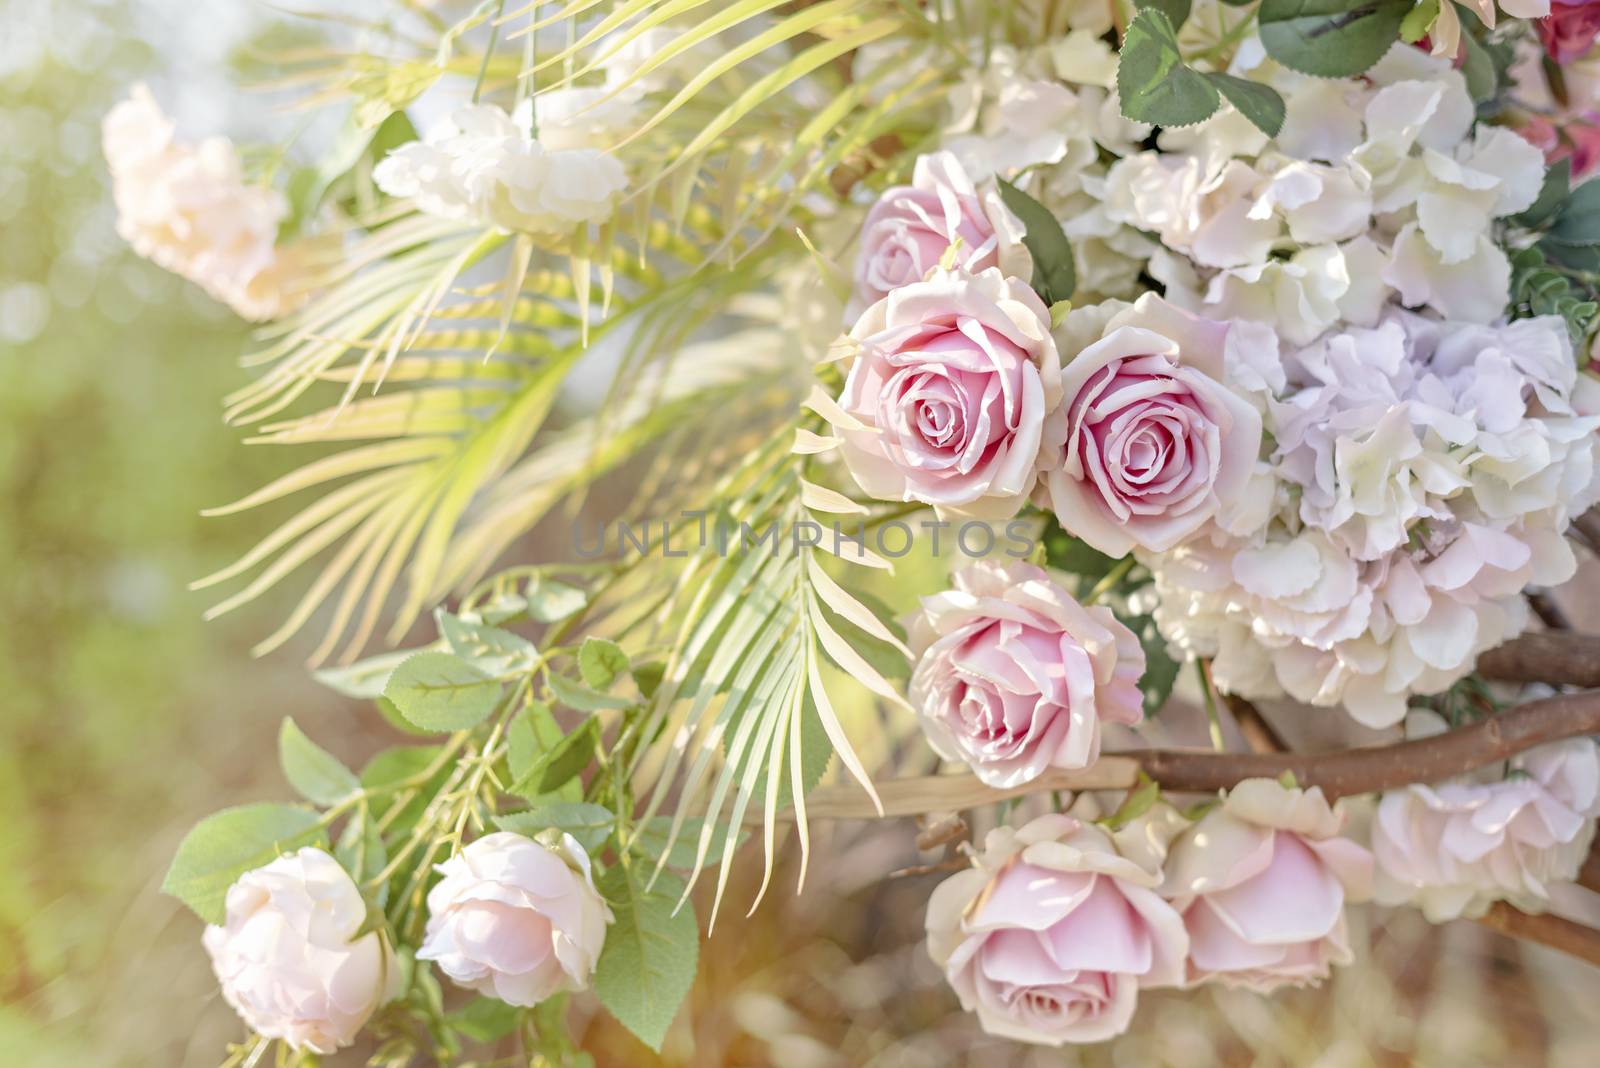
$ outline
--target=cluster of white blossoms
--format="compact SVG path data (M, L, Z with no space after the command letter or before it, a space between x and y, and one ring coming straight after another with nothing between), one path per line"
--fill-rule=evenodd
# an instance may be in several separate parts
M1339 322L1371 327L1391 300L1457 320L1486 323L1501 314L1510 277L1510 263L1491 235L1493 221L1531 206L1541 187L1545 164L1540 152L1508 128L1474 124L1475 112L1463 76L1445 61L1399 44L1361 81L1316 79L1287 70L1266 58L1257 41L1241 46L1234 70L1274 86L1286 100L1286 118L1280 135L1271 141L1236 111L1226 110L1199 126L1162 132L1159 152L1142 152L1117 162L1108 173L1106 209L1111 218L1157 234L1163 246L1151 259L1150 272L1166 285L1168 299L1214 319L1266 321L1290 344L1306 344Z
M561 235L579 225L607 220L627 183L626 171L614 155L586 144L596 132L586 124L595 118L595 102L573 103L543 142L533 134L534 102L526 99L511 115L496 105L478 104L462 107L420 141L402 145L377 165L373 177L379 188L393 196L411 199L422 213L450 219L469 219L510 231Z
M275 247L280 224L290 211L284 196L266 186L246 181L236 147L224 137L211 137L194 146L179 141L172 121L162 110L147 87L139 83L103 119L103 148L112 180L119 235L142 256L196 284L248 320L275 319L305 298L298 258Z
M1477 654L1522 631L1528 616L1520 592L1570 578L1576 562L1562 535L1573 516L1600 499L1595 443L1600 391L1577 369L1565 323L1554 316L1504 323L1510 266L1490 231L1496 218L1528 207L1541 187L1542 159L1509 130L1478 126L1459 72L1415 49L1395 49L1364 82L1313 80L1275 67L1248 46L1240 66L1273 83L1285 95L1289 115L1274 148L1235 111L1160 137L1163 150L1126 157L1111 167L1107 208L1112 216L1160 235L1148 270L1166 283L1168 300L1212 321L1229 322L1227 384L1261 411L1266 448L1239 506L1200 535L1167 551L1147 544L1140 556L1155 575L1161 631L1188 654L1210 657L1220 687L1248 697L1290 696L1315 706L1344 706L1363 724L1386 727L1402 719L1409 695L1441 692L1470 671Z

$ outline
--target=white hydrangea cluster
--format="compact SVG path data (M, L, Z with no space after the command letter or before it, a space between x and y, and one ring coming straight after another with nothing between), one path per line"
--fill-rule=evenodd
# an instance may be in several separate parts
M1438 320L1390 306L1373 327L1345 326L1284 355L1281 371L1235 367L1235 386L1253 381L1274 449L1258 471L1253 520L1146 560L1156 577L1158 623L1172 641L1200 655L1213 656L1215 678L1228 691L1259 698L1285 692L1312 705L1345 705L1359 721L1377 727L1401 720L1409 693L1438 693L1470 671L1476 655L1518 633L1527 623L1521 590L1570 578L1576 561L1562 535L1572 516L1600 499L1596 462L1595 384L1579 376L1564 323L1553 316L1493 325Z
M102 139L118 214L117 232L138 254L195 283L246 319L261 321L281 316L305 298L298 258L275 247L280 225L290 210L284 196L264 185L246 182L239 155L229 139L213 136L194 146L179 141L172 121L162 110L146 86L139 84L104 117Z
M1142 289L1137 278L1157 246L1124 220L1114 219L1105 209L1107 165L1101 161L1102 151L1118 156L1132 152L1151 129L1122 117L1115 92L1116 56L1101 37L1109 27L1109 8L1102 5L1074 11L1071 31L1051 45L1023 53L1006 46L992 49L987 66L974 70L952 94L943 134L943 147L952 153L975 182L995 175L1013 181L1056 215L1073 246L1078 285L1075 304L1107 298L1133 299Z
M1450 319L1487 323L1501 313L1510 276L1509 261L1490 235L1493 220L1526 209L1537 198L1544 171L1542 153L1509 129L1478 124L1464 78L1449 62L1399 44L1361 80L1321 80L1292 72L1268 59L1256 40L1240 48L1233 72L1272 84L1287 102L1281 135L1273 142L1231 108L1195 127L1162 132L1159 152L1142 152L1119 161L1108 173L1106 210L1112 219L1158 234L1163 246L1151 259L1150 272L1166 285L1168 299L1212 318L1266 321L1289 343L1305 345L1340 321L1371 327L1391 299Z
M609 219L628 180L622 164L610 153L586 146L595 132L587 123L604 119L581 104L566 109L552 146L533 137L533 104L530 99L509 115L499 106L480 104L461 108L422 141L409 143L395 150L374 169L374 181L385 193L414 200L420 211L443 218L472 219L507 230L544 234L565 234L578 225Z

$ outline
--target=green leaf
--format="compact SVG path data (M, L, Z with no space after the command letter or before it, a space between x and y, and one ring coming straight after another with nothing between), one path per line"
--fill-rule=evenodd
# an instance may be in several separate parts
M1283 98L1270 86L1223 73L1206 73L1205 77L1240 113L1268 137L1277 137L1285 118L1286 108Z
M456 655L487 676L498 677L522 674L533 670L538 665L539 655L533 643L513 633L473 619L456 616L439 609L434 614L440 632Z
M360 774L361 784L369 790L375 790L418 777L438 758L441 749L436 746L399 746L379 752L364 766ZM399 801L399 793L387 791L374 793L368 803L373 819L389 819L386 825L391 833L403 835L414 827L434 795L451 772L453 766L447 761L405 801L404 809L392 818L388 817L389 809Z
M1347 77L1362 74L1378 62L1399 37L1401 24L1413 8L1413 0L1262 0L1258 13L1260 39L1269 56L1293 70L1325 77Z
M1117 83L1123 114L1133 120L1161 126L1187 126L1203 121L1215 112L1220 104L1218 89L1197 72L1184 65L1172 25L1165 14L1151 7L1137 12L1126 33L1118 64Z
M585 683L596 690L603 691L609 688L621 674L628 672L630 665L630 658L616 643L603 638L590 637L585 639L578 656L580 673Z
M335 757L312 741L288 716L281 723L278 740L280 765L288 782L302 797L321 805L332 805L358 790L361 786L355 775Z
M418 650L401 650L375 656L344 667L321 669L313 672L313 677L322 684L345 696L363 700L375 700L381 696L394 668Z
M1420 0L1406 15L1402 21L1400 29L1400 39L1406 43L1413 44L1425 36L1437 18L1441 8L1441 0Z
M582 589L541 576L537 576L529 582L525 594L528 618L541 623L554 623L569 617L586 608L589 596Z
M588 764L599 739L599 724L595 719L584 720L576 729L540 755L520 778L515 780L508 792L522 796L535 797L553 792L577 776Z
M209 924L225 923L224 901L227 890L244 873L266 865L280 855L307 846L324 844L319 816L309 809L286 805L265 803L228 808L204 819L188 833L179 846L163 882L162 890L183 902Z
M1495 97L1499 89L1499 79L1494 60L1487 49L1471 32L1464 30L1461 35L1465 53L1461 69L1466 81L1470 97L1476 103L1482 103Z
M1181 28L1191 12L1191 0L1135 0L1135 5L1138 10L1150 9L1160 12L1165 16L1174 30Z
M1585 182L1572 189L1549 231L1545 241L1571 246L1587 246L1600 245L1600 183Z
M494 1042L510 1034L520 1023L524 1010L492 997L479 996L445 1018L445 1023L470 1041L482 1043Z
M592 855L603 845L611 833L616 821L615 813L601 805L585 802L550 802L523 811L507 813L496 817L495 822L501 829L533 837L543 831L554 828L573 836L585 850Z
M346 824L334 849L334 856L359 884L367 882L382 872L387 863L387 852L375 818L358 811ZM380 910L387 903L389 886L386 882L377 886L374 904Z
M483 721L500 700L502 685L455 655L441 652L422 652L409 657L395 669L385 689L385 696L393 702L408 721L419 727L436 732L447 732L469 728Z
M581 711L619 710L629 707L632 702L625 698L604 694L577 682L552 673L548 678L549 685L556 699L564 706Z
M619 864L602 873L597 886L611 906L614 915L594 977L594 989L602 1004L646 1045L657 1052L694 979L698 962L699 931L691 902L677 907L684 885L669 873L662 873L648 892L644 887L648 866Z
M1522 212L1511 217L1511 221L1517 225L1532 229L1537 228L1554 218L1564 205L1569 192L1571 171L1571 158L1562 158L1548 167L1538 196L1533 204Z
M1042 204L1007 181L999 179L998 184L1003 202L1021 221L1025 229L1023 242L1034 260L1032 286L1046 305L1069 299L1076 286L1075 264L1070 244L1058 220Z
M1048 567L1067 572L1079 578L1080 594L1087 591L1122 561L1118 558L1102 553L1063 529L1052 515L1047 521L1040 538L1045 551L1045 562Z
M1110 830L1118 830L1149 811L1160 797L1160 786L1141 770L1136 786L1128 792L1119 808L1103 821Z
M1171 693L1183 665L1168 653L1166 640L1156 626L1152 616L1145 615L1123 620L1139 639L1146 658L1146 669L1139 682L1143 696L1143 708L1145 716L1152 717L1162 709Z

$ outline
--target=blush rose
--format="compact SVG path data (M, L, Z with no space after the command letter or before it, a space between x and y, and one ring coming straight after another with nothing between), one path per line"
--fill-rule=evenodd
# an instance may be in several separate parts
M1000 827L990 833L974 868L951 877L934 890L927 911L928 950L967 1010L975 1012L984 1030L995 1035L1048 1046L1102 1041L1127 1031L1141 987L1181 985L1189 941L1180 916L1153 889L1160 877L1120 852L1104 830L1066 815L1050 813L1016 829Z
M1143 719L1140 685L1146 659L1136 636L1104 607L1084 607L1039 568L1023 563L1002 564L984 561L954 575L952 590L922 599L922 610L910 627L911 644L918 657L910 684L910 697L932 746L942 757L966 763L985 784L1007 788L1036 778L1048 767L1085 768L1099 756L1102 721L1132 725Z
M1062 376L1062 401L1046 425L1040 503L1053 511L1063 528L1105 554L1121 557L1136 546L1155 552L1167 551L1217 517L1240 506L1261 443L1261 419L1255 408L1224 384L1229 325L1193 316L1149 293L1109 318L1098 338L1070 356Z
M877 499L925 502L943 511L984 519L1010 518L1025 501L1036 478L1044 417L1060 397L1060 364L1045 305L1027 284L992 268L982 272L936 271L926 280L898 288L866 310L849 334L856 350L833 416L846 464L863 491Z

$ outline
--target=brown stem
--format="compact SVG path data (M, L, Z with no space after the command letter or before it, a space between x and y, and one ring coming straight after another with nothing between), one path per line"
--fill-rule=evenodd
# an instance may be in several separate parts
M1539 943L1566 953L1595 965L1600 965L1600 931L1551 914L1531 914L1523 912L1503 902L1496 902L1478 922L1506 935Z
M1233 695L1224 695L1224 701L1234 718L1240 732L1252 752L1261 754L1284 753L1291 748L1273 726L1249 700Z
M1486 678L1503 681L1546 683L1552 685L1572 685L1592 688L1600 686L1600 636L1563 631L1544 631L1527 633L1480 656L1476 670Z
M1132 788L1141 770L1170 792L1215 792L1251 778L1276 778L1289 771L1302 786L1318 786L1331 798L1391 789L1417 782L1436 782L1503 760L1534 746L1569 737L1600 732L1600 691L1561 695L1535 701L1442 735L1382 746L1356 748L1313 754L1242 754L1187 750L1149 750L1103 755L1093 766L1078 770L1052 769L1028 783L1008 788L988 787L969 774L924 776L892 779L876 784L885 817L959 811L1039 792ZM813 819L873 819L880 815L854 785L815 789L806 801L807 814Z
M1591 551L1600 552L1600 506L1596 506L1573 520L1572 527Z

